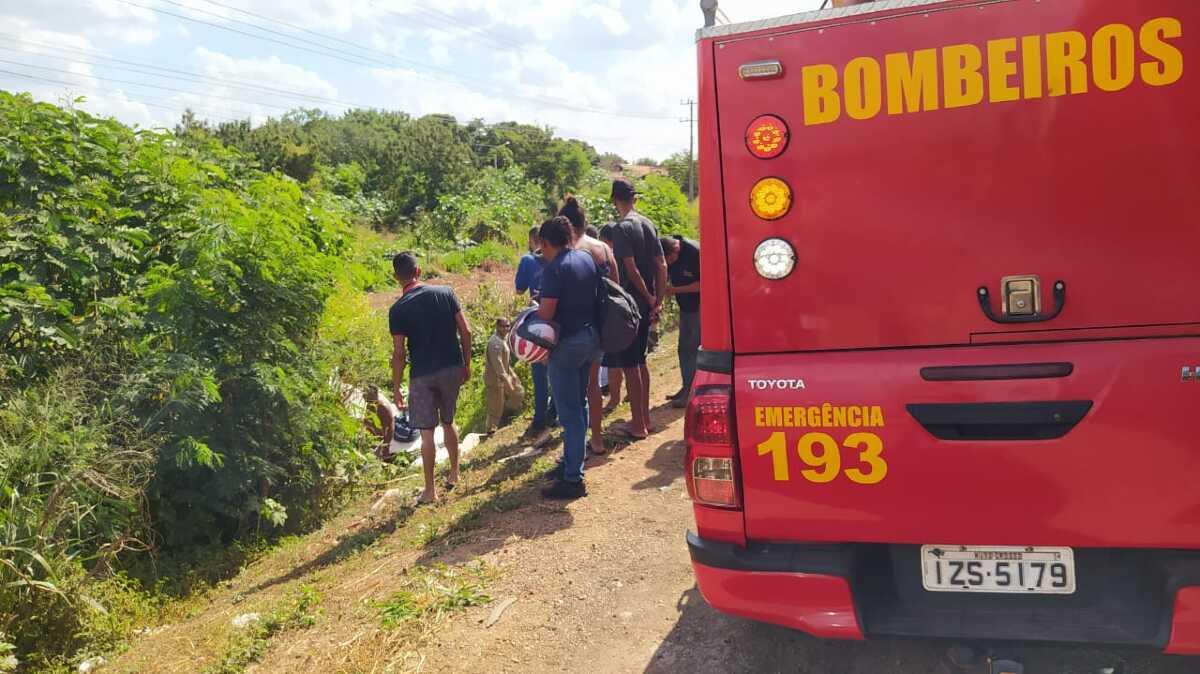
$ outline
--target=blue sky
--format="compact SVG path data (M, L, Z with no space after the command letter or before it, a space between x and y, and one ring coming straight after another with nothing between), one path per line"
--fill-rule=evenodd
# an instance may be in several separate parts
M698 0L221 0L0 0L0 89L29 92L54 103L86 95L85 109L146 127L171 126L186 107L210 119L252 118L256 123L295 107L317 107L336 113L353 106L402 110L417 115L444 111L461 119L510 120L553 126L561 136L585 139L602 151L614 151L631 160L643 156L661 158L687 146L686 110L679 101L695 96L694 32L701 22ZM720 6L733 22L814 9L821 0L725 0Z

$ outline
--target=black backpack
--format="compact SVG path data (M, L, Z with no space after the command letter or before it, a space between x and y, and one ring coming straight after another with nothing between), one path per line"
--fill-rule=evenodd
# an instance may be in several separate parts
M604 353L618 353L628 348L636 337L641 316L637 305L630 293L606 276L601 275L599 280L596 304L596 320L600 335L599 346Z

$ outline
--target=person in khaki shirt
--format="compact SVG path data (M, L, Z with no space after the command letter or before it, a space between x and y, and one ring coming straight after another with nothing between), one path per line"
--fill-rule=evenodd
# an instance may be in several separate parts
M524 392L519 380L511 365L511 352L506 339L511 326L507 319L501 318L496 321L494 333L489 337L487 344L485 374L485 386L487 417L485 431L490 434L499 426L505 415L516 414L522 409Z

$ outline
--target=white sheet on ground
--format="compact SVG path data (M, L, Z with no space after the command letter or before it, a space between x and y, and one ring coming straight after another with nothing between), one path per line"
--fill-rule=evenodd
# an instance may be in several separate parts
M413 455L414 459L413 465L422 465L420 437L410 442L403 442L393 439L389 448L389 454L394 455L405 453ZM480 434L472 433L460 437L459 446L460 459L479 445L482 439ZM440 464L448 460L449 456L444 443L444 430L439 426L434 432L435 445L437 450L435 463Z

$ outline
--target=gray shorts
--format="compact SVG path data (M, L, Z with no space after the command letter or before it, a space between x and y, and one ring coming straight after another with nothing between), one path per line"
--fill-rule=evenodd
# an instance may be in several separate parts
M430 430L442 425L454 423L459 392L462 384L462 367L452 367L410 380L408 400L409 406L408 412L410 426L415 429Z

